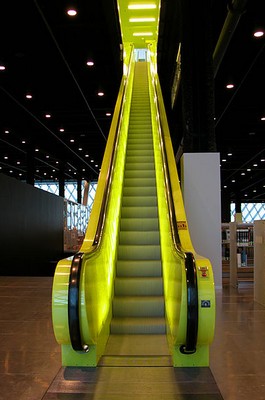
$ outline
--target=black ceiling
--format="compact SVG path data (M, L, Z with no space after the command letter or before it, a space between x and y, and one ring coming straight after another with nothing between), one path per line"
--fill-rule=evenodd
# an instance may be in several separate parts
M1 41L0 48L0 63L5 65L6 69L0 72L0 91L1 107L0 130L0 172L23 180L27 180L27 164L35 162L35 179L57 179L63 169L67 179L77 178L96 179L99 171L111 121L107 113L113 113L122 73L122 66L120 46L121 41L115 0L75 0L78 15L71 18L66 13L69 1L29 0L25 2L17 1L5 2L1 5L0 24ZM264 0L249 0L230 42L215 79L215 129L217 148L221 158L221 171L222 191L233 200L239 191L242 201L265 201L265 160L265 122L260 119L265 116L265 57L264 53L265 37L253 38L255 29L265 29ZM159 69L162 81L170 85L174 67L177 45L175 28L178 20L173 1L163 0L158 47ZM213 45L217 42L228 12L227 1L212 1ZM182 135L173 128L173 142L177 148ZM224 86L231 81L236 86L229 90ZM93 58L94 66L88 67L85 62ZM181 113L176 109L176 122ZM104 96L98 96L98 91L104 91ZM32 99L25 98L28 93L32 94ZM46 118L45 113L50 113L51 118ZM182 125L177 121L174 126Z

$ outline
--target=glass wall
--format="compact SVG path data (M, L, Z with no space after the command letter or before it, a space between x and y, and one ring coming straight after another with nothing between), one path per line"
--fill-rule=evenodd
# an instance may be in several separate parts
M77 203L77 181L66 181L65 186L64 218L64 248L65 252L74 252L78 251L83 241L88 223L97 187L97 182L90 182L89 184L87 198L87 205L84 205ZM43 181L35 181L35 187L47 191L56 195L59 195L59 183L55 181L54 182L50 181L45 182ZM82 181L82 190L81 194L83 200L86 182L87 181Z
M265 218L265 203L241 203L242 221L242 222L249 223L253 223L255 219L256 220L264 220ZM235 203L231 203L230 208L230 220L232 221L236 220L234 219L235 213Z

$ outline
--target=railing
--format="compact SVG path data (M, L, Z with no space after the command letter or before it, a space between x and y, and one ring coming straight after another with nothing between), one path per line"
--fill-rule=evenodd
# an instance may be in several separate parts
M198 327L198 297L197 274L194 256L191 252L186 252L182 247L178 232L178 227L177 223L175 205L173 197L173 193L169 170L168 165L169 165L168 161L163 127L163 123L161 120L161 113L165 113L164 107L161 103L161 91L158 93L159 88L155 84L154 86L155 93L158 100L157 107L158 105L158 114L160 129L159 134L165 180L170 223L173 242L177 253L182 257L184 257L186 274L187 292L187 320L186 339L186 343L180 346L180 351L184 354L193 354L196 350Z
M121 94L119 106L117 110L118 114L115 129L112 151L109 159L108 166L102 200L95 235L92 246L89 253L83 253L81 252L76 254L73 258L71 265L69 277L68 302L68 319L70 340L72 346L75 351L82 351L89 352L89 346L83 343L80 332L79 307L80 300L79 295L80 279L81 275L82 263L85 254L89 257L96 253L100 245L105 221L108 202L111 186L114 171L115 157L119 141L119 137L122 113L123 109L123 102L127 81L124 77L120 89ZM131 55L131 61L132 59L132 53Z

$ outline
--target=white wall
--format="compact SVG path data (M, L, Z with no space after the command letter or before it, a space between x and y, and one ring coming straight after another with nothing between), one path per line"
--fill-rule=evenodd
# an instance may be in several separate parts
M196 252L210 259L213 269L216 288L222 288L222 268L221 245L221 208L220 185L220 158L219 153L185 153L182 157L181 164L182 188L186 214L191 236L192 242Z

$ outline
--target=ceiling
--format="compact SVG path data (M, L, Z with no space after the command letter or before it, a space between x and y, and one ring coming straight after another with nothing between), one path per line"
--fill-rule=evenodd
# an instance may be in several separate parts
M5 65L5 70L0 70L0 95L1 107L0 130L0 172L25 181L29 164L34 170L36 180L57 180L64 171L66 179L97 179L102 159L122 74L121 39L115 0L76 0L77 16L69 17L66 12L69 2L64 0L53 2L46 0L3 2L0 18L1 43L0 48L0 65ZM248 0L246 11L241 17L217 72L214 85L215 99L215 130L217 149L220 153L222 194L232 200L239 196L242 202L265 202L265 121L261 119L265 114L265 50L265 36L256 39L253 35L256 29L265 29L265 0ZM161 81L172 85L172 72L175 67L175 59L178 43L174 28L178 22L178 15L172 1L162 0L158 47L159 70ZM213 51L228 13L227 1L212 2L211 14L213 23ZM173 141L176 152L181 139L181 128L179 133L172 129L174 133ZM180 127L181 111L174 110L176 121L170 122ZM226 83L234 83L233 89L226 89ZM86 61L94 61L94 66L88 66ZM99 96L99 91L105 95Z

